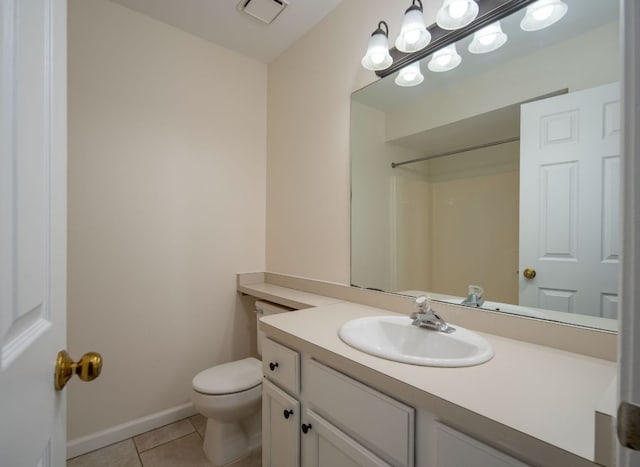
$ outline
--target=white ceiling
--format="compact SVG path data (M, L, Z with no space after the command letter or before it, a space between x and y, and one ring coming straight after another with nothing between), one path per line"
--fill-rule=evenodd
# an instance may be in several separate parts
M262 62L270 63L320 21L344 0L286 0L289 4L273 22L268 25L241 11L238 6L241 0L111 0L117 3L155 19Z

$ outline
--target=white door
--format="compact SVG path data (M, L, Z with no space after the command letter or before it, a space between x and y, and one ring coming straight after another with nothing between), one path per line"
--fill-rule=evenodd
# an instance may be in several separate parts
M57 352L65 347L66 333L66 2L62 0L0 0L0 302L0 465L8 467L63 466L65 461L65 395L54 389L54 369Z
M620 97L619 84L614 83L522 105L521 112L519 299L520 305L611 318L617 318L620 236ZM535 271L535 277L524 277L527 269Z
M623 0L622 5L623 54L624 62L622 94L623 110L623 145L624 149L623 166L623 250L621 297L621 314L619 324L619 366L618 375L619 401L636 407L635 416L629 418L631 430L618 430L622 436L618 444L617 467L632 467L640 465L640 290L638 286L640 279L640 231L638 211L640 207L640 31L640 2L633 0ZM631 441L634 449L627 448Z

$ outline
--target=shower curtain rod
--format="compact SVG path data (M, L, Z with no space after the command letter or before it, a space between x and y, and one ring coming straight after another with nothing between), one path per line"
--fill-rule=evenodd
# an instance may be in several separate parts
M392 162L390 167L395 168L400 166L445 156L457 154L499 145L513 142L521 140L519 136L493 142L482 144L438 154L431 155L418 158L406 161L400 162Z

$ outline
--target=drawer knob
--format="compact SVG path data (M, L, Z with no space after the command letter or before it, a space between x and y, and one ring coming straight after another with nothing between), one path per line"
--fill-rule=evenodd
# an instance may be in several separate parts
M294 414L293 410L287 410L285 409L283 413L285 418L285 419L289 419L290 416Z
M275 371L276 368L280 366L278 365L280 364L271 362L270 364L269 362L269 366L271 370L271 371Z
M309 430L313 429L311 424L303 424L302 423L301 428L304 434L307 434Z

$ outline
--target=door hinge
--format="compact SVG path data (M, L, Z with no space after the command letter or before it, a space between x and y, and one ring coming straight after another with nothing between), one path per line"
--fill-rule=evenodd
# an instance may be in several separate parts
M627 448L640 451L640 406L626 402L622 402L618 407L617 418L617 428L618 438L621 445Z

